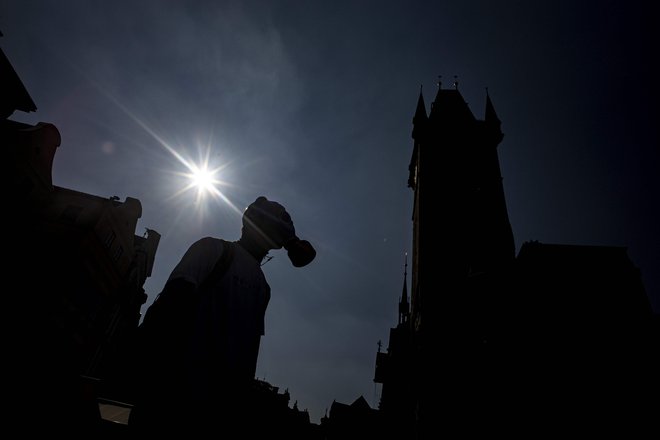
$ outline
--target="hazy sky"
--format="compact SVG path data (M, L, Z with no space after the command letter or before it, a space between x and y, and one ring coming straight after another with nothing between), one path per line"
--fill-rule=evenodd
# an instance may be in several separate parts
M281 250L263 268L273 290L256 374L289 391L316 423L335 399L348 404L361 395L376 407L380 391L372 382L378 340L386 345L390 327L396 324L405 252L412 249L412 191L405 186L412 147L411 124L421 84L428 106L435 96L438 74L448 88L458 74L459 89L477 118L483 119L487 86L505 133L499 152L509 213L517 248L530 239L548 243L625 246L640 271L655 312L660 311L660 99L657 62L659 36L654 2L397 1L6 1L0 3L0 44L38 106L36 114L15 113L11 119L32 123L47 121L57 126L63 138L53 165L54 184L101 196L138 197L144 212L137 233L151 227L162 234L152 278L146 282L149 305L188 246L203 235L236 240L240 234L241 216L222 199L209 197L198 202L195 191L179 192L189 183L179 173L188 171L171 151L196 164L206 155L225 185L218 188L240 212L260 194L284 204L292 216L299 236L310 240L318 250L317 259L307 268L295 269Z

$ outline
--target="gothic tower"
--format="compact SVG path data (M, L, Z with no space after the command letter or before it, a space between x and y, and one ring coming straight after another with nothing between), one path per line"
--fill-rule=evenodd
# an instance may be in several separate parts
M414 190L413 233L412 319L415 330L421 330L428 324L425 320L426 315L433 320L455 300L466 279L497 273L514 259L515 251L512 232L508 217L497 151L497 147L503 138L498 117L487 94L485 120L476 120L457 88L443 90L440 86L428 117L421 91L413 121L414 148L410 165L409 186Z
M454 83L453 89L439 89L428 114L421 91L413 119L413 149L408 184L414 192L411 301L408 305L404 271L404 290L399 306L399 325L391 330L388 351L377 355L376 382L383 383L381 409L391 433L411 433L406 438L426 439L457 435L466 437L532 430L555 426L563 431L574 428L576 420L584 430L619 422L627 427L650 420L646 396L660 389L658 375L660 336L640 276L623 247L565 245L530 242L523 244L517 258L504 195L497 148L503 137L501 123L487 93L484 120L476 120Z
M452 89L443 89L440 85L428 116L421 90L413 120L412 136L414 143L408 185L414 190L413 224L413 250L411 326L416 354L416 383L419 428L422 432L435 414L468 414L474 411L473 402L481 400L484 359L494 298L503 276L515 259L515 248L505 200L497 150L503 136L493 104L487 94L484 120L476 119L458 90L456 82Z

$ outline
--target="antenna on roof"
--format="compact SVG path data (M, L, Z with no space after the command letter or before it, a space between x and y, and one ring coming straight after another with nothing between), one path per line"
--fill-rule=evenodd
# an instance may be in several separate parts
M452 76L454 77L454 81L453 85L455 90L458 90L458 79L457 75Z
M441 83L442 85L441 81L442 75L438 75L438 79L437 84L438 88L441 89Z

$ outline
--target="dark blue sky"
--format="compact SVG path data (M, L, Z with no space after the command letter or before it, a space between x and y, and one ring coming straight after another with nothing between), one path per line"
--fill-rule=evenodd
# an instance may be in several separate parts
M261 194L283 203L291 214L299 235L315 243L318 259L308 267L295 270L281 251L264 268L273 291L257 375L288 390L317 422L334 399L349 403L362 394L375 407L378 393L372 382L377 340L387 341L389 327L394 325L402 282L404 253L411 248L412 192L406 187L407 168L412 150L411 122L421 84L428 105L435 95L437 76L442 74L447 88L458 74L459 88L476 117L483 118L487 86L506 135L499 149L508 207L517 247L529 239L550 243L627 246L633 262L638 266L655 310L660 312L660 120L657 58L659 38L653 2L347 1L318 2L256 1L16 1L0 4L0 43L38 106L36 114L14 113L15 121L55 123L63 139L54 163L54 184L98 195L140 198L144 208L140 225L163 233L153 277L146 283L150 303L189 244L206 234L233 240L239 237L240 217L225 201L208 197L197 204L194 190L175 195L187 183L178 173L187 171L163 144L190 160L209 150L211 164L224 167L218 177L230 185L219 188L239 211Z

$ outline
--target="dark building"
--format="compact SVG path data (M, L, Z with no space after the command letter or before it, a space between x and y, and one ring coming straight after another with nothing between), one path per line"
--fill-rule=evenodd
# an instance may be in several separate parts
M336 440L379 438L391 438L392 433L384 430L385 425L383 425L380 412L371 408L362 395L349 405L334 401L331 406L329 415L322 418L321 425L324 440Z
M407 287L407 256L406 259L402 293L399 303L398 323L396 327L390 329L389 342L386 352L381 352L379 343L379 349L377 356L374 383L388 384L382 388L379 410L383 413L397 415L388 420L388 431L396 437L405 437L406 432L414 422L412 400L412 383L407 380L398 380L398 378L410 378L413 373L410 360L414 353L412 349L412 334L410 322L410 311Z
M322 440L321 426L311 423L309 414L307 410L299 410L296 400L290 408L290 395L288 391L280 392L279 388L265 381L255 379L249 396L244 402L245 406L238 412L243 414L250 424L242 434L248 438L285 438L295 440ZM226 422L219 414L218 419L219 428ZM230 435L237 436L235 432Z
M556 429L565 433L567 428L593 431L615 426L638 426L650 420L648 397L658 400L657 326L638 271L627 256L626 248L544 244L536 242L524 243L517 257L504 195L497 148L503 137L500 121L487 94L484 120L475 119L456 86L452 89L439 88L428 115L421 92L413 120L413 148L408 185L414 191L411 320L403 319L391 332L388 353L377 353L376 382L383 383L381 409L391 427L422 439L452 433L472 434L516 431L539 434Z
M4 292L5 356L9 379L17 385L7 400L11 405L10 420L23 429L45 429L61 427L70 431L91 432L99 427L100 415L97 399L105 382L120 361L118 355L123 344L130 339L139 322L141 306L147 298L142 285L151 274L160 234L148 228L143 235L135 235L137 222L143 212L139 200L128 197L123 203L116 197L101 197L53 185L51 172L54 156L61 143L60 132L50 123L26 124L9 119L15 111L35 111L36 107L4 53L0 52L0 80L1 96L0 143L4 157L2 168L5 210L3 250Z

